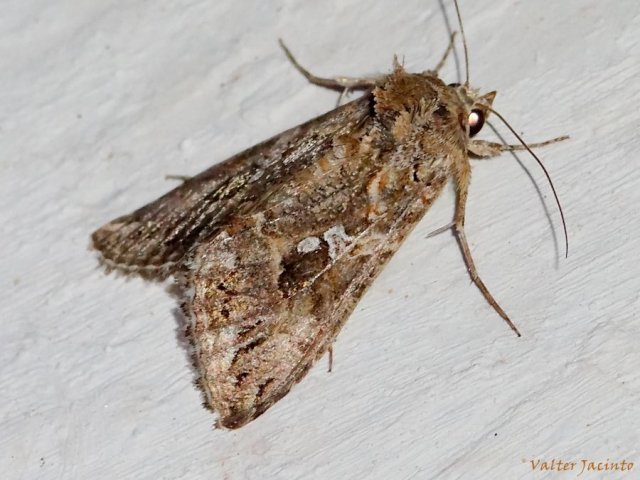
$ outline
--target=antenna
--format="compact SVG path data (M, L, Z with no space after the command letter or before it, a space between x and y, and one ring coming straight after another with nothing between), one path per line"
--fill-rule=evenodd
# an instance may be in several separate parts
M469 61L467 44L460 12L458 1L454 0L454 3L459 24L460 28L461 36L463 44L465 65L465 86L468 87L469 85Z
M569 246L568 241L568 235L566 223L562 207L558 196L551 178L547 170L542 162L536 154L531 149L527 144L506 120L503 116L496 111L490 108L489 110L497 116L507 127L527 151L531 154L543 171L547 179L553 193L561 218L565 240L565 258L568 258L568 250Z

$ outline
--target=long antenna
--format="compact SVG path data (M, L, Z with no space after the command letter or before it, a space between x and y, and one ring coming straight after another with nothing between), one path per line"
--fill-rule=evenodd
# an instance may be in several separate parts
M459 6L457 0L454 0L455 7L461 34L463 44L465 65L465 86L469 87L469 61L467 44L460 12Z
M567 227L562 207L552 180L547 170L542 162L515 130L510 125L503 116L493 109L489 108L489 110L497 116L507 127L511 132L536 161L543 171L547 179L553 193L561 218L565 240L565 258L568 258L568 248L569 248Z

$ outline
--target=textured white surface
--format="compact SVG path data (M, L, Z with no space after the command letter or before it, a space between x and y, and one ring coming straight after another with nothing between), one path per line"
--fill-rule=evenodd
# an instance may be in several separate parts
M495 106L531 141L569 133L572 140L540 151L554 179L567 215L571 246L569 260L562 259L558 216L542 175L527 155L519 155L538 187L511 155L475 164L468 214L468 234L481 275L524 334L517 340L469 282L454 240L448 233L426 240L426 234L449 221L453 207L451 190L440 199L364 298L336 343L334 372L321 361L300 385L259 420L233 433L211 429L215 417L203 408L178 331L175 300L161 286L103 275L87 248L90 231L172 188L164 174L193 174L265 138L332 108L337 95L306 84L277 48L276 37L283 36L304 65L321 75L387 72L394 52L404 55L409 70L432 68L447 42L446 21L439 1L367 2L360 0L315 2L273 1L25 1L5 2L0 19L0 281L4 295L0 311L0 471L5 479L243 479L348 478L401 479L570 478L575 475L531 471L528 459L640 461L639 202L640 9L637 0L539 2L461 1L470 50L472 84L499 92ZM625 475L584 474L581 478L640 478L640 466ZM454 61L442 73L450 81L457 80ZM446 1L449 18L456 29L451 3Z

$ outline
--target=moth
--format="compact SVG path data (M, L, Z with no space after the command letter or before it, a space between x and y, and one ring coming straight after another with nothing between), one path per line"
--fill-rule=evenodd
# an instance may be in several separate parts
M288 59L311 83L336 90L362 90L362 96L248 149L188 179L158 199L129 214L107 223L92 234L92 243L106 269L161 280L173 275L185 294L183 308L190 324L188 330L205 405L217 412L219 427L234 429L246 424L266 411L304 377L315 361L326 353L366 289L451 179L456 187L456 207L452 227L472 279L494 309L517 334L515 326L490 293L476 271L465 234L465 207L471 172L470 158L489 158L500 153L544 145L563 138L535 144L504 145L475 138L491 113L496 91L481 94L469 86L468 75L464 84L446 84L437 76L454 44L454 35L435 70L409 74L394 58L393 72L373 78L319 78L303 68L281 42Z

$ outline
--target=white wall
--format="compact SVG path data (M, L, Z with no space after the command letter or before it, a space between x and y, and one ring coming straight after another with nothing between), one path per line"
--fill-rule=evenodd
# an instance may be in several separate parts
M527 155L519 155L531 178L511 155L475 164L466 229L482 276L524 334L517 340L470 283L454 240L448 233L426 240L427 233L450 221L453 192L443 195L365 297L337 341L333 374L320 362L297 388L257 421L235 432L212 430L214 416L202 408L176 322L176 302L161 286L102 274L88 248L89 234L101 224L155 198L172 187L165 174L192 174L286 128L333 108L337 94L308 85L284 58L275 40L283 36L302 63L321 75L387 72L394 52L404 56L408 69L421 70L434 66L448 40L445 19L438 1L366 2L359 0L314 2L202 0L66 2L6 1L0 19L0 284L0 470L4 479L261 479L328 478L409 479L559 478L557 473L531 472L529 459L640 461L639 237L640 167L638 160L640 8L635 0L539 2L508 1L461 2L471 57L471 80L478 88L499 90L495 105L529 141L568 133L572 140L539 151L554 180L566 213L571 243L569 260L563 259L559 218L543 175ZM584 474L582 478L637 478L639 466L625 475ZM453 61L442 74L449 82L457 79ZM453 8L447 0L447 13L455 29Z

